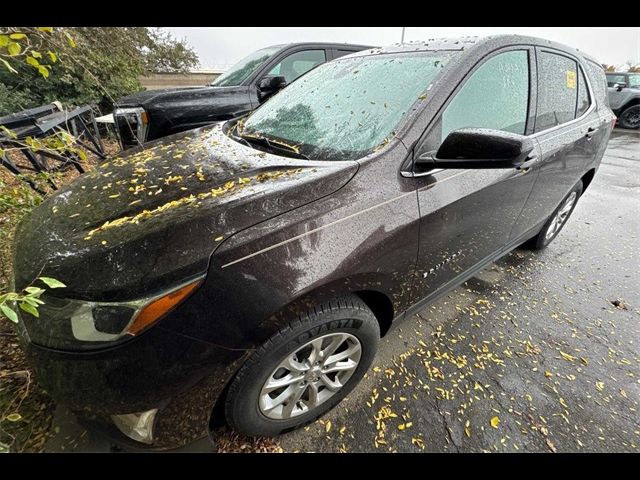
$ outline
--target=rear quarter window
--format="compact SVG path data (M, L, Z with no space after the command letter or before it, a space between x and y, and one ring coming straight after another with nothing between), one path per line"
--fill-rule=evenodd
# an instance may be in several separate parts
M591 101L586 80L584 76L582 68L579 68L578 77L578 94L576 114L576 118L582 116L589 108L591 104Z
M602 66L594 62L588 60L585 62L587 69L587 74L589 77L596 101L598 106L609 106L607 86L607 78Z
M335 52L335 58L340 58L340 57L348 55L354 53L359 50L351 50L337 49Z

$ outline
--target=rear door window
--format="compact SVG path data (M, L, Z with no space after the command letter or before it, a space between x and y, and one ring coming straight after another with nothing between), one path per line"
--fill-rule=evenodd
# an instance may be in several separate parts
M356 52L356 50L349 50L339 49L335 49L334 52L334 59L342 57Z
M578 71L576 61L566 56L545 51L539 51L538 58L538 102L535 129L536 133L570 121L576 118L578 90Z

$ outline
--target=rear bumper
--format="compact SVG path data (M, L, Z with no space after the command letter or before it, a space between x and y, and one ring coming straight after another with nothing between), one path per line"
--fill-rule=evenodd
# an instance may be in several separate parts
M114 442L133 449L154 450L175 449L207 436L209 432L209 421L214 406L227 383L245 358L243 352L226 349L168 331L158 326L139 336L116 347L93 352L66 352L35 345L21 331L20 338L29 363L33 367L36 379L54 399L74 412L82 423L109 436ZM141 412L158 408L153 425L153 440L151 444L138 443L124 435L113 423L111 415Z

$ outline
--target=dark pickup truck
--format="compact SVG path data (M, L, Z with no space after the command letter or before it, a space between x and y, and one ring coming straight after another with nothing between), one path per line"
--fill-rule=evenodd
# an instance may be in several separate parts
M127 96L119 100L114 111L114 118L122 148L126 149L162 137L242 115L256 108L270 96L316 66L348 54L371 48L363 45L331 43L292 43L264 48L256 51L241 60L209 85L201 87L191 87L144 91Z

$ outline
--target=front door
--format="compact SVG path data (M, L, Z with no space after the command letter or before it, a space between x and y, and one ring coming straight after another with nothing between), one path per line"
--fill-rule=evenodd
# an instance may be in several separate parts
M438 290L458 281L461 276L493 256L508 243L512 229L523 208L537 175L537 170L498 169L470 170L437 170L419 179L418 194L420 213L420 242L417 269L418 295L428 297ZM458 88L429 131L424 142L416 151L416 155L436 150L448 133L461 128L474 127L495 129L520 134L529 134L530 104L534 104L535 90L535 74L532 70L533 49L523 46L509 48L493 54L475 67Z

